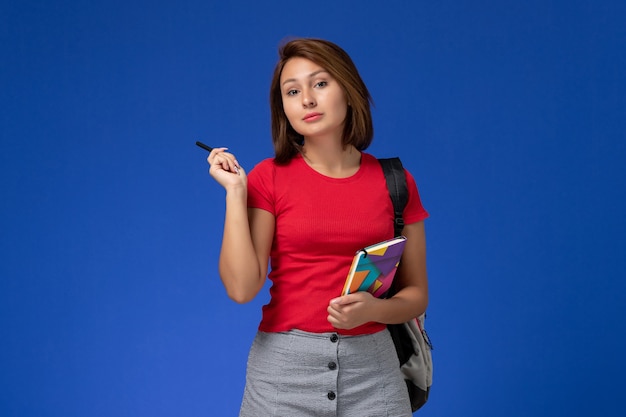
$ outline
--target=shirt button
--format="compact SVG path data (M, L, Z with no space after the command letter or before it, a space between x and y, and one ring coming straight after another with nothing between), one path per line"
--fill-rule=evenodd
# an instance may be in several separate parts
M330 341L334 343L336 343L338 340L338 336L335 334L334 334L330 336Z
M336 398L336 394L332 391L329 391L327 395L328 399L330 400L334 400Z
M335 370L337 368L337 364L333 361L332 361L328 363L328 368L331 370Z

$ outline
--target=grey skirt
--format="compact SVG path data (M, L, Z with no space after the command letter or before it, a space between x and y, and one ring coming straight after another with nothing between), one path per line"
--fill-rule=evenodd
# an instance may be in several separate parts
M326 416L343 417L412 417L406 385L399 369L399 364L391 338L387 330L370 335L343 336L332 333L309 333L295 330L281 333L270 333L258 332L252 345L248 359L245 390L239 417L298 417L303 416L322 417Z

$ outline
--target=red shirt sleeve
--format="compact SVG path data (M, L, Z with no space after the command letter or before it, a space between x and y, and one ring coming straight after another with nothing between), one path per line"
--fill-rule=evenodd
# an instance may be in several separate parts
M421 200L414 177L406 170L405 170L408 192L408 201L403 213L404 223L407 224L417 223L429 217L429 213L423 207Z
M248 188L247 205L251 208L260 208L276 215L275 202L274 178L275 170L274 160L269 158L262 161L253 168L248 174Z

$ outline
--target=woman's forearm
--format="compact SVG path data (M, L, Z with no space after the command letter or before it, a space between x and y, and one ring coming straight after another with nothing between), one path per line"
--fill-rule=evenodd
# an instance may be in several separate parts
M405 322L420 315L425 312L428 304L428 299L427 290L422 289L415 287L407 287L398 292L394 297L382 301L374 313L376 317L374 321L389 324L396 324Z
M224 226L224 231L219 261L219 272L222 281L230 298L239 303L244 303L252 300L263 286L265 273L258 260L251 234L247 208L247 194L244 187L236 187L227 190L226 199L226 212Z

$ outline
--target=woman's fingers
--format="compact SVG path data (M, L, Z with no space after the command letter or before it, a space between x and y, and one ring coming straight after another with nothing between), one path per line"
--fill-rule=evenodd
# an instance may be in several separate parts
M234 155L230 153L226 152L228 148L214 148L209 155L207 159L208 163L213 167L221 168L222 170L234 173L239 173L239 164Z

